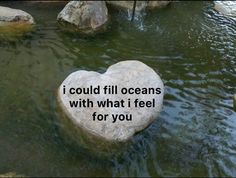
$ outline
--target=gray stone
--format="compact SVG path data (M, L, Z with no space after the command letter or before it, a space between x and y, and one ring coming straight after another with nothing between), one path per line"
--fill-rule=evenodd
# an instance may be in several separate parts
M215 5L214 7L215 9L216 10L220 12L225 15L230 16L234 16L235 18L236 14L236 1L214 1Z
M136 133L141 131L151 124L158 116L162 107L164 91L164 86L162 81L156 72L146 65L138 61L122 61L109 67L105 73L101 74L97 72L91 71L80 70L72 73L63 81L59 88L57 96L59 107L65 116L62 120L63 122L62 127L66 128L72 137L84 143L88 141L94 147L101 145L105 145L103 141L115 143L124 142L128 140ZM80 99L88 99L94 102L107 99L107 98L113 101L123 99L126 103L129 98L132 102L136 99L146 101L155 99L155 107L135 107L131 103L131 107L107 108L99 108L95 103L92 109L90 106L89 108L83 107L71 108L68 101L77 101ZM110 94L105 94L102 92L99 94L73 94L73 95L68 92L63 93L63 85L68 89L72 87L77 88L86 88L90 86L95 87L99 85L102 88L107 85L118 85L118 95ZM124 95L119 92L122 87L131 88L161 88L161 94L149 94L151 95L142 94ZM112 121L111 114L132 114L132 121L121 121L119 120L114 123ZM106 121L93 121L92 115L95 111L97 114L110 114ZM94 141L94 139L98 139L101 141Z
M14 9L6 7L0 6L0 25L1 25L5 24L4 25L8 23L16 23L16 22L29 24L33 24L34 22L34 21L33 17L29 14L23 11L18 9Z
M67 30L78 31L88 34L103 30L105 26L108 21L108 11L106 5L104 1L70 1L58 15L57 20L63 24L70 24L74 26L67 28Z
M0 6L0 39L5 39L9 40L17 38L22 36L26 33L33 30L34 25L34 21L33 17L29 14L21 10Z
M132 11L133 7L134 1L111 1L107 0L106 2L108 2L106 3L116 8L124 10L128 10ZM147 4L147 2L145 1L137 1L136 4L136 11L140 11L146 8Z
M149 1L147 5L147 8L150 9L154 9L163 8L167 6L171 1Z
M139 11L146 9L144 8L152 9L161 8L166 6L171 2L169 1L136 1L136 9L134 10ZM114 7L115 7L119 9L130 10L130 12L133 8L134 1L111 1L107 0L106 2Z

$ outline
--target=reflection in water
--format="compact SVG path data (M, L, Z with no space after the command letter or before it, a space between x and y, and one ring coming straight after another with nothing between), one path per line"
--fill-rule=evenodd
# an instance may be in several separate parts
M20 8L32 14L37 21L36 31L29 33L24 37L13 40L1 39L0 46L1 59L0 64L0 146L0 172L16 172L23 175L36 176L128 176L235 176L236 151L235 147L236 141L236 114L233 110L232 96L235 91L236 64L235 60L236 34L235 20L223 16L212 10L213 4L209 2L175 2L169 8L144 14L141 19L136 19L134 24L129 22L125 13L112 12L112 22L107 32L94 37L82 38L77 34L68 34L59 30L55 21L58 12L62 9L64 5L46 6L37 6L28 3L14 3L14 8ZM160 117L147 129L133 138L132 143L124 152L111 158L97 158L75 145L66 144L58 130L55 95L56 89L69 73L79 69L93 70L104 72L108 66L122 60L138 59L150 66L159 73L165 84L165 98L163 110ZM9 6L13 6L10 2Z

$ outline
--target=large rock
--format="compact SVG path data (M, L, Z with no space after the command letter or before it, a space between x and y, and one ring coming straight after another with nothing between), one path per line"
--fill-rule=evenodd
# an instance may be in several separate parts
M74 25L71 27L66 28L67 30L76 31L80 31L80 32L88 34L103 30L105 28L106 24L108 21L108 11L106 5L104 1L70 1L59 14L57 18L59 22L65 26L68 24Z
M101 74L97 72L80 70L69 75L63 82L59 88L57 97L60 108L65 117L61 117L63 122L63 126L69 133L71 137L94 148L101 148L109 142L112 143L117 143L127 141L136 133L144 129L156 119L161 111L163 99L164 89L163 83L157 73L149 67L141 62L137 61L123 61L109 67L105 73ZM135 107L131 104L131 107L107 108L98 108L95 103L93 108L71 108L69 102L70 101L77 101L80 99L88 99L96 103L96 101L106 100L107 98L113 101L123 99L126 103L129 97L132 103L136 99L146 101L154 99L155 107ZM110 94L105 94L102 92L99 94L92 94L88 95L82 94L78 95L74 94L73 95L68 92L63 93L63 87L64 85L68 91L70 87L81 88L86 88L90 86L95 87L99 85L101 89L106 85L118 85L118 95ZM160 88L162 94L142 94L124 95L119 92L122 87L131 88ZM114 124L110 114L132 114L132 121L116 121ZM98 114L109 114L109 115L106 121L93 120L92 115L95 111Z
M34 21L33 17L29 14L23 11L18 9L14 9L6 7L0 6L0 24L13 23L19 22L20 23L33 24L34 22Z
M236 14L236 1L214 1L215 5L214 8L218 11L225 15L230 16L234 16L235 18Z
M171 2L169 1L136 1L136 6L135 10L138 11L139 11L143 10L147 8L148 9L152 9L161 8L166 6ZM134 1L113 1L107 0L106 2L114 7L121 9L128 10L132 11L134 3Z
M25 33L31 31L33 27L34 21L33 17L29 14L21 10L0 6L0 38L7 36L7 37L20 36L24 35Z

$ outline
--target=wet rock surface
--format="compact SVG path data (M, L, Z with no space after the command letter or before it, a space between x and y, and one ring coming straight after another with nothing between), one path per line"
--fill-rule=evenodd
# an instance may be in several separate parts
M6 7L0 6L0 25L6 24L9 23L17 23L15 22L29 24L34 24L34 20L32 16L26 12L23 11L18 9L14 9Z
M70 1L59 14L57 18L61 25L63 25L67 31L76 31L87 34L92 34L96 32L102 31L105 27L105 26L108 21L108 11L106 5L104 1ZM66 26L68 25L73 25L71 26Z
M164 90L164 86L158 74L149 67L141 62L137 61L123 61L109 67L105 73L101 74L97 72L80 70L69 75L62 83L58 91L58 96L57 96L60 108L65 115L64 122L64 126L69 124L70 126L66 130L81 130L72 137L78 138L84 135L88 135L87 139L99 138L100 140L112 142L124 142L131 138L134 134L143 130L157 118L161 110L162 106ZM86 95L87 94L81 94L77 95L68 93L64 94L63 91L63 87L70 88L72 87L83 88L99 86L103 88L110 85L116 85L120 88L160 88L161 92L160 94L124 94L119 93L115 95L108 95L103 93ZM153 107L133 107L135 106L127 107L98 107L94 105L93 107L80 107L75 108L70 106L70 101L82 100L83 99L88 99L95 102L108 99L113 101L122 100L126 101L129 99L133 102L137 99L140 101L154 101ZM132 115L132 120L122 120L117 119L115 123L112 118L109 118L105 121L93 120L92 116L94 112L97 114L122 114Z

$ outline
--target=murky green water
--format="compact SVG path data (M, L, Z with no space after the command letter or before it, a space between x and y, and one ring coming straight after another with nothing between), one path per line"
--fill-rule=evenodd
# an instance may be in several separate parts
M20 8L32 14L35 18L37 23L35 31L15 40L2 38L0 42L0 173L13 172L29 176L190 176L236 176L236 114L233 110L232 94L236 92L236 20L224 17L212 10L213 2L177 2L165 9L147 14L142 21L137 19L135 23L130 23L124 13L113 12L112 21L107 32L92 38L82 38L78 35L68 34L60 31L55 20L58 13L64 5L44 5L36 3L15 3L0 2L11 7ZM56 89L69 73L79 69L103 71L110 65L122 60L138 59L155 69L161 76L165 84L165 98L163 110L160 117L147 129L132 140L133 144L120 156L109 158L97 158L83 151L78 147L67 144L61 137L58 131L55 94Z

